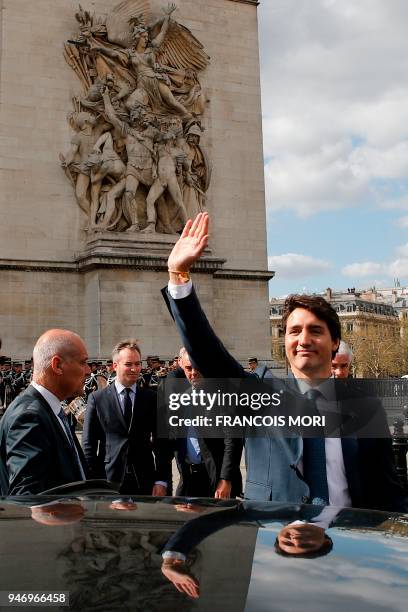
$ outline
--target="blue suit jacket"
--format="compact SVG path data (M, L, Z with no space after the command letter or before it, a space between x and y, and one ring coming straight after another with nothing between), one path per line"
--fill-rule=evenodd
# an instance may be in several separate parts
M375 439L371 438L363 439L348 437L342 439L343 455L347 480L353 507L398 511L408 511L407 495L400 483L394 467L391 439L387 438ZM288 438L275 436L270 438L247 438L245 442L247 477L245 497L252 500L266 501L270 500L297 503L306 503L309 499L309 488L296 468L303 454L303 442L300 437ZM249 375L226 349L213 331L202 309L194 290L188 297L174 301L165 288L162 293L178 328L183 343L192 361L205 378L237 378ZM276 379L277 390L282 388L283 381ZM285 389L290 397L290 389ZM367 400L362 396L362 402Z

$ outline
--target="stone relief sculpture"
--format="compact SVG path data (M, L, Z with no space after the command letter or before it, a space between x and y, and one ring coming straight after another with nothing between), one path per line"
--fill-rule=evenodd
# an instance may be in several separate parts
M86 228L89 232L106 231L153 233L177 233L188 218L203 209L211 176L211 164L201 144L205 103L198 75L208 66L209 59L201 44L186 27L174 20L176 5L171 4L162 9L164 16L151 20L149 0L124 0L114 7L108 15L94 15L80 6L75 16L79 26L79 33L64 45L64 57L83 85L83 94L74 98L74 110L67 119L74 132L68 152L60 155L61 164L74 189L78 204L88 218Z
M191 602L164 580L160 569L162 561L160 551L173 533L167 530L129 528L106 529L100 526L88 529L76 538L60 554L58 559L64 563L64 580L70 590L70 609L76 611L94 612L119 609L123 612L147 611L156 612L171 609L183 612L191 609ZM189 556L188 565L196 564L200 553L196 551Z

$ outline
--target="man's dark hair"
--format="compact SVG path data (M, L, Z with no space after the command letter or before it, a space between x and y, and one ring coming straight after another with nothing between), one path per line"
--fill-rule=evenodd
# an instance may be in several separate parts
M277 538L276 538L274 546L275 551L278 555L287 557L304 558L312 559L324 556L330 553L333 547L333 540L328 536L326 534L322 545L319 549L314 551L295 554L288 553L281 549Z
M289 316L295 309L300 308L310 311L319 319L326 323L333 341L340 340L341 338L341 327L338 315L330 303L320 296L310 295L302 295L294 294L288 296L285 301L283 309L282 324L284 332L286 331L287 320Z

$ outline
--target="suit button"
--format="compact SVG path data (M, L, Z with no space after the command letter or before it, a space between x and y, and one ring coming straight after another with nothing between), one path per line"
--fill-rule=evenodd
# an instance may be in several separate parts
M302 503L308 503L309 501L309 497L307 496L302 496Z

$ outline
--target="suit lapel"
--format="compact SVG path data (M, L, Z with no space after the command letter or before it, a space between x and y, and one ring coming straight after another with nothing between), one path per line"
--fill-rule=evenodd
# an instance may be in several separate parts
M30 385L27 389L27 393L28 393L37 399L42 405L46 411L50 419L54 426L55 431L67 449L72 453L71 445L67 438L66 434L63 432L62 427L58 419L54 413L51 407L46 400L41 394L40 392Z
M72 462L77 470L78 472L77 460L72 456L73 450L67 436L63 431L59 420L46 400L37 389L36 389L30 384L26 392L38 400L44 408L53 424L55 432L57 436L68 452ZM77 438L76 435L73 435L75 445L78 451L81 463L84 470L86 473L86 467L87 463L81 447ZM83 478L79 471L79 479Z

